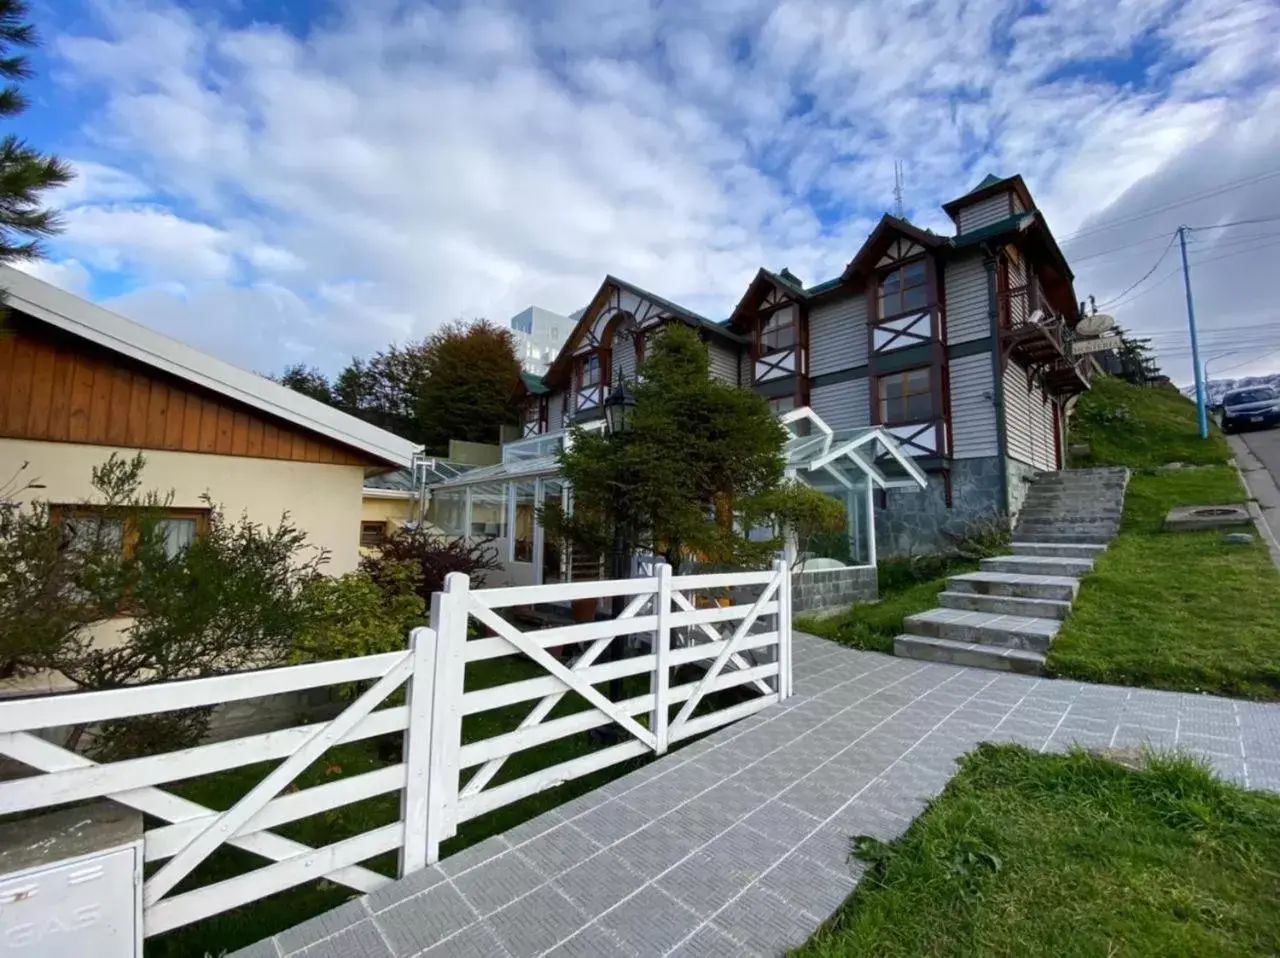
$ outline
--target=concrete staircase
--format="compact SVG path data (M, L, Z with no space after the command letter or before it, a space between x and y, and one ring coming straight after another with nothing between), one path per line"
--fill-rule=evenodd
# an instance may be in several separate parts
M894 651L898 656L1041 675L1047 652L1068 613L1082 577L1092 570L1094 559L1118 532L1128 474L1126 469L1090 469L1040 474L1031 486L1013 533L1012 554L980 561L980 571L951 577L938 599L939 607L904 619L905 633L895 638Z

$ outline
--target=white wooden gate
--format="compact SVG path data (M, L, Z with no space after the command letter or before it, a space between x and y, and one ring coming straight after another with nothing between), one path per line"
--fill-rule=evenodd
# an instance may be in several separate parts
M790 572L782 562L762 572L677 576L661 564L647 578L473 591L465 574L452 573L432 603L432 627L412 631L408 651L210 678L0 702L0 753L36 769L29 777L0 783L0 816L105 796L162 822L143 833L146 862L164 862L144 882L144 934L149 937L322 877L365 893L391 880L358 863L398 849L400 876L437 861L441 842L455 834L458 824L570 780L643 755L664 753L671 745L766 708L791 694ZM102 765L34 734L34 730L105 722L356 682L373 683L333 720ZM317 849L279 835L272 829L325 811L395 791L402 793L398 820ZM395 765L284 793L293 780L332 746L404 731L403 759ZM495 786L492 782L510 755L611 724L625 731L625 740ZM282 762L226 811L210 809L157 786L280 758ZM625 596L626 607L616 619L522 631L497 612L513 607ZM270 864L216 883L177 892L178 883L225 844L268 858ZM464 686L467 664L521 655L542 669L541 675L469 692ZM535 703L513 731L463 743L463 717L526 702ZM648 675L648 692L613 701L594 687L604 681ZM647 637L642 653L600 663L602 652L618 636ZM552 710L568 695L580 696L587 707L552 719ZM672 686L673 668L698 666L697 679ZM386 706L386 698L402 685L407 689L405 705ZM473 619L492 635L468 640L468 625ZM728 705L710 696L736 687L742 692ZM549 650L578 645L571 659L562 663ZM720 601L699 609L697 596L714 590Z

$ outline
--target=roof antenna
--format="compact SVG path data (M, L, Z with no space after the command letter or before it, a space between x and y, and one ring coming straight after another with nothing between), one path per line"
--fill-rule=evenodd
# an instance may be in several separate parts
M894 213L895 217L899 219L905 219L903 192L904 178L903 165L901 161L895 160L894 169L895 180L894 191L894 202L895 200Z

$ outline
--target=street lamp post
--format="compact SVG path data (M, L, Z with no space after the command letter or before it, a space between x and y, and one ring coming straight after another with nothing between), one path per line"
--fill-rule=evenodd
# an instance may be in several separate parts
M632 415L636 401L635 395L628 386L623 375L619 373L617 383L603 403L606 431L612 442L618 445L625 443L630 432ZM614 504L614 537L612 563L612 579L626 579L630 577L631 565L630 545L627 539L627 525L630 519L629 505L626 494L620 494ZM606 657L608 661L616 661L625 656L625 636L618 636L611 642ZM615 741L619 730L612 725L593 730L593 737L600 741ZM627 602L627 596L616 595L612 598L611 615L615 621L621 618ZM622 678L613 678L609 686L609 698L615 702L622 700Z

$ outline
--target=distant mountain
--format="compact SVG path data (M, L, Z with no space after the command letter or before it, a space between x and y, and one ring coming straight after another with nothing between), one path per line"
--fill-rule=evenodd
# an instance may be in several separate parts
M1280 392L1280 373L1245 377L1237 379L1210 380L1206 388L1207 401L1209 405L1217 405L1228 391L1255 386L1269 386ZM1190 398L1195 398L1195 389L1193 385L1182 388L1181 392Z

